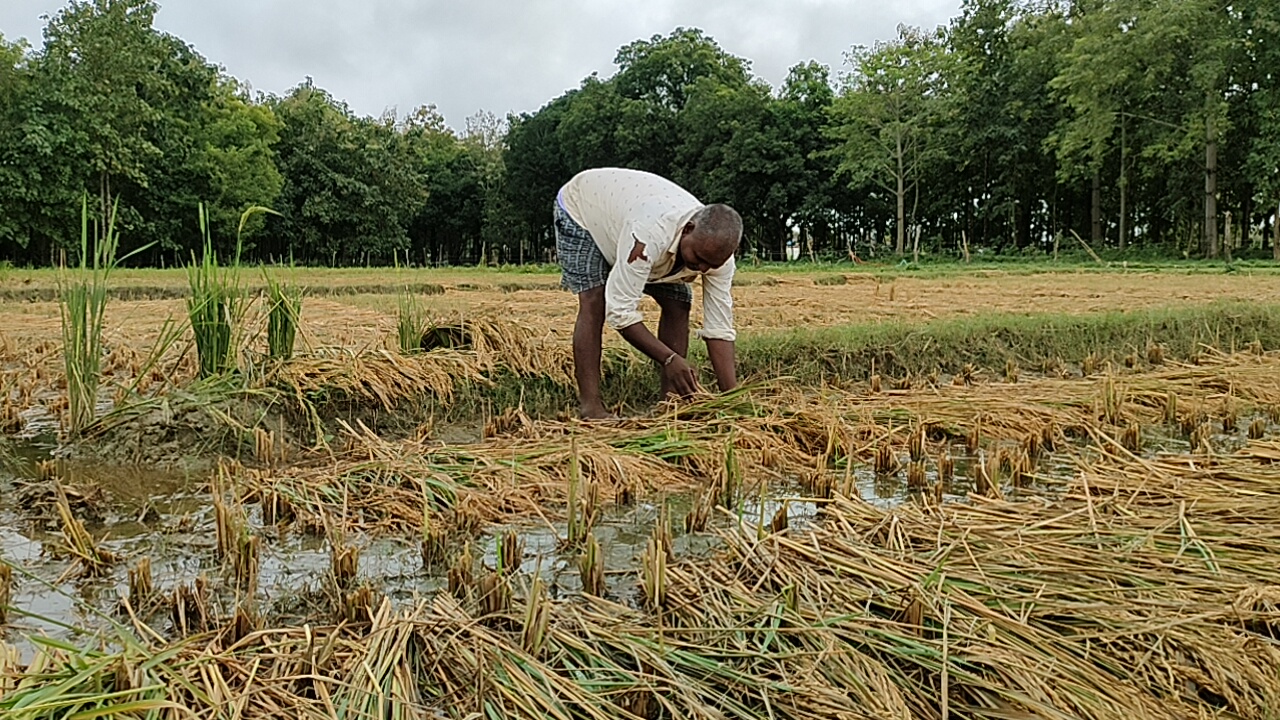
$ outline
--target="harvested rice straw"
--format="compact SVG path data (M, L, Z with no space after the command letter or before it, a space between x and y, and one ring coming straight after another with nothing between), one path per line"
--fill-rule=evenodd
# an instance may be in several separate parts
M116 554L98 544L88 532L81 520L74 516L64 491L60 483L55 482L56 506L60 522L60 526L66 549L76 562L68 573L79 572L90 576L103 575L118 559Z
M944 703L957 718L1179 718L1223 714L1258 720L1280 699L1280 649L1266 638L1279 630L1278 597L1266 588L1280 586L1280 469L1264 463L1278 446L1257 442L1241 453L1190 466L1181 458L1149 460L1107 453L1094 463L1080 458L1082 473L1054 501L975 498L963 504L885 510L839 497L825 506L822 523L804 534L725 531L715 561L673 561L659 546L669 539L656 527L644 569L646 595L662 616L590 597L552 603L535 580L528 603L490 603L483 623L448 595L396 612L384 601L365 632L327 627L258 631L228 649L202 638L171 648L173 661L153 665L166 699L188 707L208 707L203 695L236 702L242 717L331 717L335 708L401 715L490 711L494 718L627 717L635 710L689 718L935 718Z
M944 387L929 393L875 396L831 390L820 392L764 384L669 409L657 417L626 420L582 435L578 422L531 421L507 434L472 445L444 447L425 441L389 442L364 429L352 432L350 452L303 462L245 479L253 490L278 493L309 516L334 511L345 489L364 530L375 533L419 532L424 525L423 488L428 488L434 527L565 513L570 436L576 436L582 477L598 482L602 504L655 491L673 491L706 486L709 478L724 478L724 464L732 454L743 471L743 484L807 477L833 446L868 463L876 452L901 453L912 436L904 428L921 427L957 438L980 431L983 442L1027 442L1028 426L1040 428L1042 451L1051 451L1061 435L1087 436L1096 401L1109 378L1089 379L1024 379L1016 385ZM1238 378L1234 395L1241 404L1280 401L1280 358L1212 355L1198 368L1169 362L1157 370L1125 376L1125 415L1138 424L1159 422L1173 387L1183 408L1201 406L1224 390L1213 374L1221 372ZM465 504L468 518L454 513Z
M588 531L584 550L579 557L579 571L583 594L603 597L605 589L603 558L602 552L594 532Z
M5 561L0 558L0 627L7 623L7 616L12 596L13 581L12 574L12 567ZM0 650L5 649L0 644ZM4 663L0 663L1 670ZM0 659L4 659L1 654Z
M128 571L128 599L131 606L136 609L143 610L149 605L154 595L154 588L150 557L144 556L137 561ZM6 605L4 594L0 590L0 606ZM3 586L3 569L0 569L0 586Z

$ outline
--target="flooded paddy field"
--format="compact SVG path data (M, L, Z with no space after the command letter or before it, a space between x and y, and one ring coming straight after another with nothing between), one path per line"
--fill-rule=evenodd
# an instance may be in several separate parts
M734 392L656 406L646 395L652 369L618 354L607 370L623 419L586 424L565 413L571 366L559 336L523 319L436 320L462 341L429 349L396 347L392 316L368 325L366 343L310 346L285 362L270 362L250 332L236 374L199 379L194 352L175 344L154 360L145 343L109 343L92 423L72 433L56 341L3 343L4 432L0 457L0 710L24 718L108 713L124 717L848 717L1272 717L1280 704L1280 464L1280 357L1272 309L1225 305L1105 319L1077 318L1047 336L1039 319L1014 318L971 325L906 325L890 334L769 335L742 343L746 383Z

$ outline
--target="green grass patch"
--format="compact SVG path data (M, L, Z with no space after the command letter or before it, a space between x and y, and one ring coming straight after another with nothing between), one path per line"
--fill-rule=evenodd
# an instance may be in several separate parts
M925 257L918 263L891 257L874 258L863 264L841 261L752 262L749 258L739 259L736 283L745 286L771 284L781 278L842 274L848 277L913 277L925 279L991 275L1029 276L1043 274L1126 274L1211 275L1224 274L1273 276L1280 274L1280 262L1262 258L1237 259L1229 265L1221 261L1171 259L1138 254L1102 253L1102 265L1083 255L1063 255L1056 261L1045 255L975 256L971 264L942 256ZM527 288L558 284L559 269L551 264L489 268L463 267L420 268L416 267L350 268L296 267L296 281L310 296L365 294L394 294L407 285L419 286L421 294L439 294L448 286L461 290L497 289L502 284ZM185 269L117 269L110 297L124 299L162 299L186 296ZM0 300L45 301L56 299L58 270L14 267L0 275Z
M541 283L531 282L520 282L518 283L507 282L498 284L498 289L505 293L511 293L525 291L546 291L561 290L559 282L545 282Z
M764 275L757 273L740 273L735 276L734 283L735 287L740 287L775 286L779 284L778 279L770 275Z
M993 372L1001 372L1009 360L1029 369L1053 362L1078 363L1090 355L1112 359L1135 353L1144 358L1150 344L1160 344L1169 358L1188 358L1206 345L1228 351L1242 349L1257 341L1265 348L1280 348L1280 306L1233 302L1223 302L1185 308L1162 308L1129 312L1117 311L1080 315L1046 314L998 314L943 319L929 322L897 322L798 330L764 335L740 334L738 352L740 374L747 377L788 375L807 385L833 381L861 381L876 373L895 375L959 372L968 364Z
M988 373L1003 373L1009 360L1028 370L1055 363L1078 364L1089 356L1117 360L1131 354L1145 359L1148 346L1159 343L1168 359L1187 359L1208 345L1225 351L1242 350L1257 342L1267 349L1280 348L1280 305L1222 302L1202 306L1076 315L1048 314L996 314L921 322L874 323L761 334L740 331L737 346L739 377L746 382L786 376L804 385L864 381L875 373L896 376L959 373L969 364ZM575 389L546 380L511 376L497 376L491 385L461 387L451 407L438 409L453 420L466 419L520 405L531 415L549 417L576 408ZM641 360L637 354L621 348L606 361L601 387L607 403L630 412L644 411L658 399L658 375L650 363ZM702 343L692 345L692 361L701 369L704 387L714 387L714 379Z
M306 294L316 296L343 296L388 294L406 292L410 292L420 295L440 295L445 293L445 288L442 284L421 282L411 283L398 287L382 284L359 284L328 287L322 286L309 286L305 287Z
M889 278L904 277L934 279L990 275L1029 276L1045 274L1128 274L1213 275L1217 274L1280 275L1280 263L1267 259L1236 260L1229 264L1219 261L1197 260L1177 260L1140 257L1131 259L1120 257L1109 259L1104 254L1104 262L1099 264L1086 257L1055 260L1041 257L1008 256L988 258L965 263L951 259L926 260L915 264L908 259L882 258L861 264L846 262L805 262L784 263L772 262L755 264L739 261L738 278L746 279L756 274L825 276L831 272L845 275Z

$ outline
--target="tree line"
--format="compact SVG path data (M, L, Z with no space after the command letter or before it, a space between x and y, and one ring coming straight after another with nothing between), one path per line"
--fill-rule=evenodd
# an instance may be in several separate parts
M215 247L255 260L329 265L523 263L552 261L551 204L558 186L583 168L610 165L644 169L670 177L703 199L733 204L747 223L743 254L765 260L785 258L789 247L811 257L1051 252L1061 244L1192 257L1280 251L1280 2L1256 0L967 0L949 25L930 30L900 26L895 38L851 49L842 68L803 61L775 88L752 74L750 61L727 52L701 30L682 28L620 47L613 76L593 75L536 111L500 117L480 112L456 132L430 104L402 116L361 117L308 79L282 96L253 92L180 39L155 29L152 0L73 0L48 21L40 48L0 37L0 261L45 266L79 247L81 198L90 197L99 221L114 207L125 246L151 245L136 261L156 265L185 262L201 244L196 206L207 204ZM242 223L242 212L255 205L274 209Z

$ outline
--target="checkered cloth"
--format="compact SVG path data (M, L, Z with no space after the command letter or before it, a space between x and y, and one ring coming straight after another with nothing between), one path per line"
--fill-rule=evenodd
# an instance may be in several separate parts
M575 295L606 284L611 265L599 249L589 231L579 225L556 201L554 205L554 224L556 236L557 257L562 269L561 285ZM693 296L692 289L688 283L647 283L644 288L644 292L654 298L671 298L691 306Z

